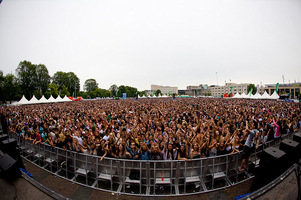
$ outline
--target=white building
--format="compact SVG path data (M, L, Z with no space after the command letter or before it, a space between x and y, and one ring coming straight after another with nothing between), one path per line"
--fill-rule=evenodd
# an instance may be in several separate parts
M171 95L175 93L176 94L178 94L178 87L165 86L159 85L153 85L152 83L151 88L151 93L157 92L156 91L159 89L161 91L162 95L167 94L167 95L169 94Z
M210 86L211 90L211 95L214 97L224 97L222 96L226 93L227 94L231 93L231 87L232 89L232 94L234 95L237 93L242 94L243 92L247 94L247 90L248 86L250 83L243 83L239 84L233 83L226 83L226 85L222 86L215 86L217 85ZM264 89L263 86L259 86L259 87L256 85L254 86L258 87L259 89L258 93L262 94L264 93Z

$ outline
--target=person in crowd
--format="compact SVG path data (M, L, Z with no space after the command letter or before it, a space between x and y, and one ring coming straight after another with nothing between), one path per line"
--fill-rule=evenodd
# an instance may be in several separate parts
M142 143L140 146L140 150L138 151L139 159L142 160L150 160L150 152L148 146L147 147L146 143Z
M126 148L129 154L130 158L135 159L133 160L138 160L139 158L138 148L137 147L135 142L130 142L130 147L128 146L126 146Z
M201 158L201 154L199 145L197 144L199 143L194 143L192 148L191 151L190 155L190 159L194 159Z
M47 144L53 147L54 145L54 140L55 140L50 133L49 135L48 133L48 136L45 142L43 143L46 144Z
M189 157L189 152L188 147L184 142L183 145L182 143L178 152L178 158L176 159L180 160L183 160L188 161Z
M150 159L153 160L163 160L163 155L158 145L154 144L156 145L153 145L153 146L150 153Z
M245 143L244 149L242 155L242 161L241 165L239 169L239 171L242 171L243 169L247 169L249 160L249 158L253 150L254 138L258 132L257 127L257 123L252 122L249 124L248 125L248 121L246 121L246 129L244 130L246 135L248 135L247 139Z
M97 154L103 139L105 144L101 146L101 157L106 153L106 157L116 158L120 151L118 145L122 144L130 155L125 157L137 158L137 153L140 160L149 160L155 151L154 146L158 147L155 158L162 154L162 159L173 159L178 158L182 148L180 158L186 159L219 155L231 153L237 145L240 151L244 144L250 143L250 133L253 129L248 130L247 121L259 125L257 130L261 132L258 136L260 145L274 139L278 140L282 135L299 130L301 123L301 109L299 103L288 103L280 101L267 100L225 99L188 98L175 101L159 99L142 99L138 101L126 100L116 101L110 100L88 101L48 104L24 105L20 106L0 107L1 114L5 115L9 130L22 138L33 142L37 137L36 131L41 135L41 142L51 145L64 148L79 152L86 151L86 145L92 149L92 144L96 145L92 153ZM136 149L131 147L132 142L136 144ZM184 154L185 149L180 146L187 145L187 150ZM78 145L73 139L78 140Z
M163 159L166 160L176 160L177 158L177 151L174 147L173 149L173 143L169 143L166 145L165 146L162 152L163 156Z

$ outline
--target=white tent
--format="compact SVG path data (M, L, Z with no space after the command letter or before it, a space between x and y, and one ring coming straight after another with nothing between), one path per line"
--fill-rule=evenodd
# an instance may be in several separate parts
M48 103L53 103L57 102L55 98L51 95L49 99L48 98Z
M250 91L246 96L245 98L252 98L252 96L254 96Z
M35 96L34 94L33 97L29 100L28 104L38 104L39 102L39 101Z
M64 102L63 98L59 95L58 96L56 99L56 102Z
M238 92L231 98L242 98L240 94Z
M44 94L39 101L39 103L48 103L48 101L44 96Z
M252 99L261 99L261 96L257 91L256 94L251 96Z
M27 104L30 102L25 98L24 94L23 97L17 102L15 102L11 105L20 105Z
M73 101L70 99L66 96L65 95L63 99L62 97L63 102Z
M248 96L243 92L240 96L240 98L247 98Z
M263 95L262 94L261 99L271 99L270 95L265 91Z
M274 93L269 97L272 99L279 99L279 96L276 92L275 90Z

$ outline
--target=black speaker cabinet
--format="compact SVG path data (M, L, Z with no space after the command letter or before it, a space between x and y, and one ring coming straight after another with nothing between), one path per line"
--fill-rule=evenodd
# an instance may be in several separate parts
M20 152L17 145L17 141L15 139L11 138L4 140L1 142L1 151L2 151L10 156L17 161L17 164L19 168L21 168L25 169L22 159L20 155Z
M2 150L2 141L7 140L8 139L8 135L4 134L3 134L1 135L0 136L0 150Z
M290 162L286 164L291 165L297 162L298 162L299 158L301 158L301 148L300 143L297 142L289 139L284 139L280 144L280 150L282 150L286 152L288 157L288 162Z
M172 98L172 99L176 99L175 94L176 93L173 93Z
M268 148L263 150L260 158L260 162L259 167L255 174L255 178L251 189L253 191L257 190L265 185L269 183L279 176L288 168L287 161L288 158L286 153L283 151L274 147L270 147Z
M3 177L9 180L13 180L21 176L21 171L20 171L16 161L7 154L4 154L4 155L0 157L0 166L1 172L3 175Z
M260 167L263 168L268 168L272 166L278 165L278 167L284 165L280 162L285 161L286 157L286 153L283 151L277 148L273 147L269 147L269 148L263 150L260 160Z
M295 133L293 136L293 140L301 144L301 133L299 132L300 133Z
M1 151L5 152L4 153L15 152L15 151L17 147L17 141L15 139L11 138L1 141L2 145L1 143Z
M8 135L7 134L4 134L0 135L0 142L2 142L4 140L8 139Z

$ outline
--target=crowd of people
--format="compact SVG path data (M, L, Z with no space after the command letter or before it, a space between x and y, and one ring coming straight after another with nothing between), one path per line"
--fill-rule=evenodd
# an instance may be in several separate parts
M272 140L278 140L282 135L297 131L301 124L301 107L299 103L269 100L227 99L202 98L172 99L109 100L101 100L16 106L1 107L1 114L6 117L9 131L18 135L25 140L30 140L35 144L42 143L72 151L99 156L101 161L106 157L124 159L147 160L186 160L227 154L240 153L244 149L244 158L260 145ZM246 161L242 163L242 168L246 166Z

